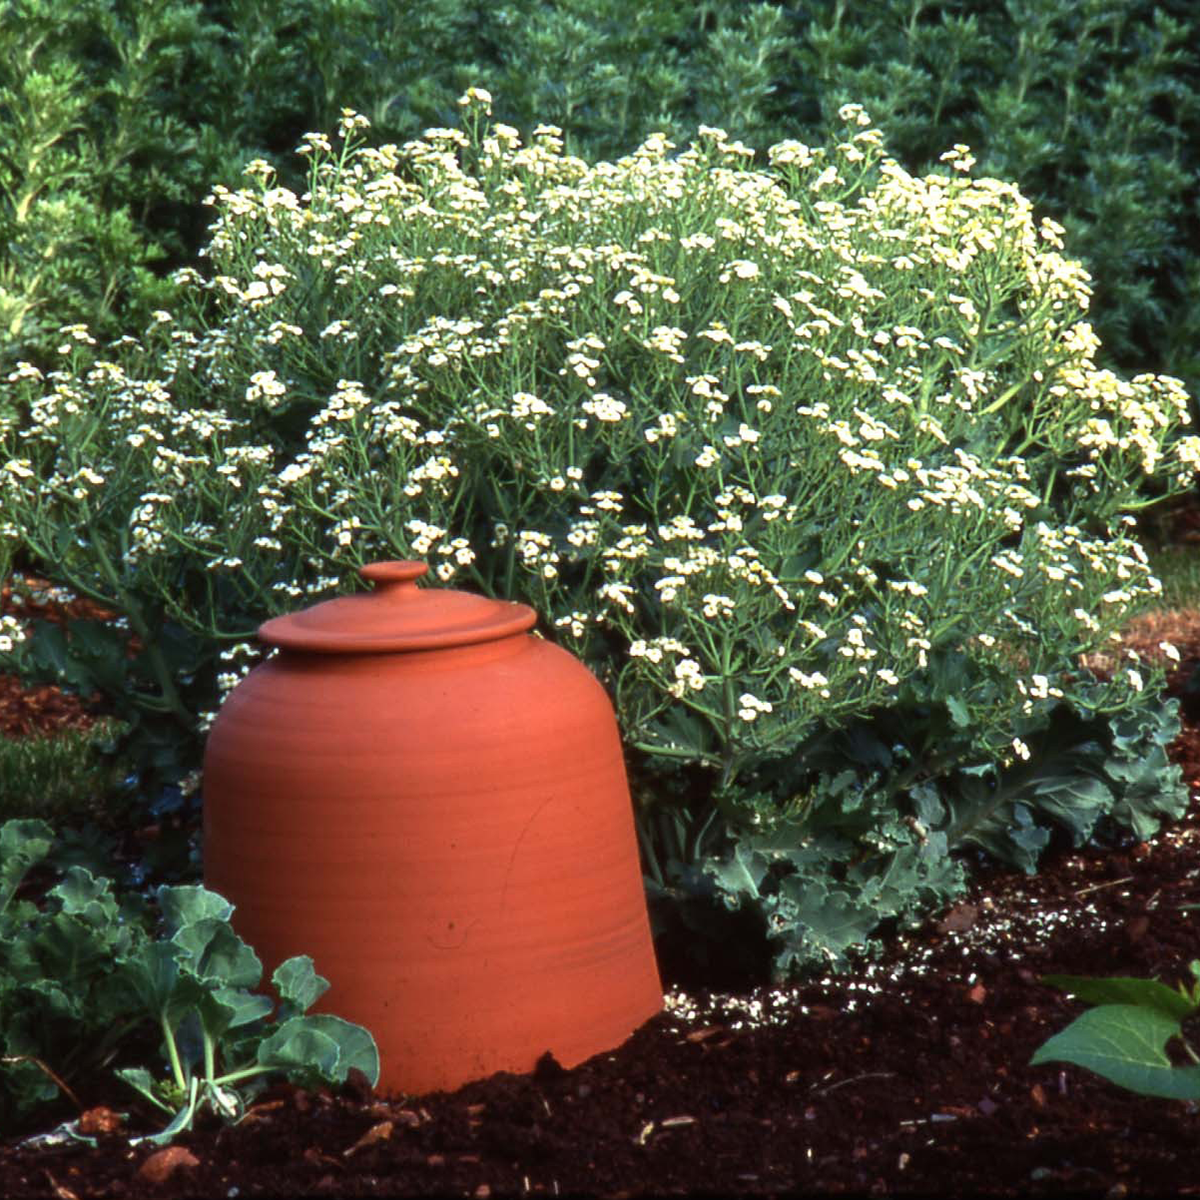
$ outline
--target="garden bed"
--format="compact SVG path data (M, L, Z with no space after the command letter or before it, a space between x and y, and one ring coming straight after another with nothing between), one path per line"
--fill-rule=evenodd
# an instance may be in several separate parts
M530 1078L501 1074L449 1093L381 1099L364 1088L312 1093L283 1084L259 1098L238 1127L205 1122L164 1151L128 1140L155 1127L153 1115L115 1080L95 1079L78 1088L82 1127L98 1139L95 1148L60 1138L8 1138L0 1147L0 1191L10 1197L337 1195L761 1195L784 1194L1090 1195L1112 1197L1194 1193L1195 1105L1135 1097L1075 1067L1027 1066L1034 1049L1068 1023L1078 1006L1039 980L1048 972L1180 978L1200 951L1200 806L1181 822L1149 843L1053 851L1036 877L995 870L979 876L966 898L857 974L787 989L758 988L725 995L670 991L666 1009L617 1049L566 1072L548 1058ZM1129 636L1135 648L1170 636L1183 654L1170 686L1178 695L1200 656L1200 623L1159 616ZM1200 791L1200 726L1188 718L1171 751L1190 787Z

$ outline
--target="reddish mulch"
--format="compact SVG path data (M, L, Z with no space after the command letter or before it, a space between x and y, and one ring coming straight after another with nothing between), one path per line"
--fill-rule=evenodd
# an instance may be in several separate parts
M67 694L52 685L38 685L24 688L17 676L0 674L0 736L17 737L37 733L52 733L67 729L83 729L94 723L96 705Z
M1161 1196L1200 1193L1196 1164L1197 1105L1135 1097L1077 1068L1027 1065L1035 1048L1080 1009L1038 978L1047 972L1181 977L1200 948L1200 867L1200 802L1179 825L1142 846L1057 853L1034 878L997 870L979 879L965 899L854 979L818 981L784 994L761 988L735 997L703 996L646 1024L618 1049L567 1072L548 1061L529 1078L500 1074L453 1092L386 1100L349 1088L336 1095L276 1087L235 1127L206 1124L165 1151L128 1145L127 1134L152 1128L149 1115L115 1085L83 1094L99 1148L41 1149L0 1141L0 1193L8 1197L458 1196L827 1195ZM1200 613L1142 630L1147 645L1170 632L1185 657L1171 684L1178 692L1200 656ZM1190 720L1171 749L1192 788L1200 793L1200 726ZM124 1123L99 1107L131 1113Z
M0 673L0 736L24 736L35 733L53 733L68 729L83 729L94 723L98 714L104 710L104 700L99 694L86 698L67 693L51 685L24 685L16 675ZM54 591L45 581L26 575L16 593L11 585L0 586L0 615L11 615L24 619L36 618L63 625L70 619L104 620L114 615L91 601L75 598L65 603L57 599Z

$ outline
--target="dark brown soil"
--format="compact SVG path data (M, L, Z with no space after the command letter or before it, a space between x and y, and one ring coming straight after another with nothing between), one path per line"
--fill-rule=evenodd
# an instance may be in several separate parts
M1200 1106L1135 1097L1077 1068L1027 1065L1035 1047L1067 1024L1079 1007L1038 980L1048 972L1181 978L1200 949L1200 800L1181 823L1145 845L1058 853L1035 878L997 871L980 878L966 898L855 977L816 982L788 991L759 989L732 996L670 994L670 1007L616 1049L567 1072L546 1059L532 1077L498 1075L449 1093L383 1100L349 1087L336 1095L281 1086L266 1094L237 1127L206 1124L165 1151L129 1145L128 1136L152 1129L151 1118L114 1085L84 1096L84 1127L100 1134L98 1148L51 1147L12 1138L0 1143L0 1194L9 1197L459 1196L824 1195L1164 1196L1200 1193L1195 1156ZM1200 657L1200 613L1155 620L1131 633L1131 643L1152 647L1167 633L1184 654L1171 686L1178 693ZM1171 751L1193 791L1200 794L1200 726L1189 719Z

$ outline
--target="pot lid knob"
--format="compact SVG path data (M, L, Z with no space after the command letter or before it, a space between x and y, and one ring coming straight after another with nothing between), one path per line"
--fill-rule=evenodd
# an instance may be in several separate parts
M428 574L428 565L422 561L398 560L366 564L358 568L358 574L363 580L373 583L377 592L387 588L389 595L405 594L410 595L417 591L415 580Z

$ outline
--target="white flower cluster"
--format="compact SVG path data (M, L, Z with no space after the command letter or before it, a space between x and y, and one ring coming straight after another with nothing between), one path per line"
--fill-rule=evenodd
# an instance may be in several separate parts
M24 624L17 618L10 614L1 614L0 619L0 655L9 654L19 645L27 641L27 633Z

